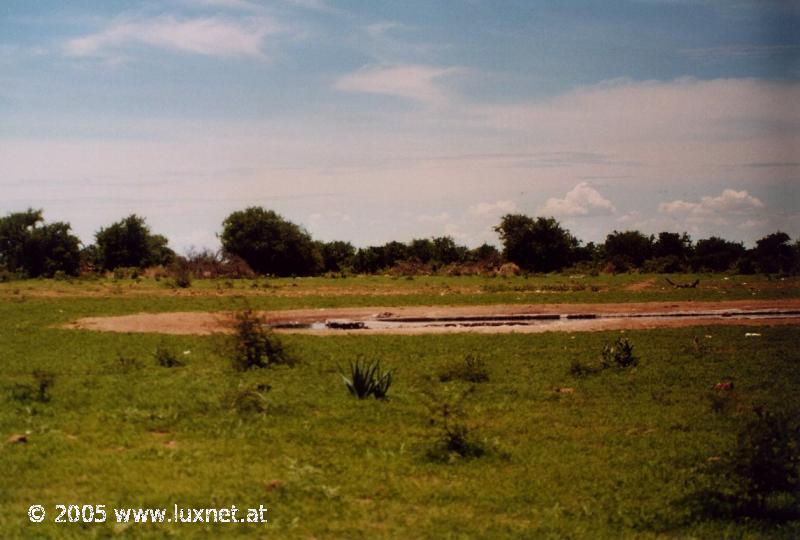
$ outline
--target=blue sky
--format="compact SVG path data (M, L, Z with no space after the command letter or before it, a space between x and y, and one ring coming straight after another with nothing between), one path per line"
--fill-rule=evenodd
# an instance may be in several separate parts
M135 211L180 249L216 246L221 222L229 212L254 204L275 209L323 240L348 239L358 245L447 234L468 245L497 241L491 227L507 212L555 216L582 239L598 241L613 229L688 231L696 238L717 234L748 243L779 228L800 237L800 35L800 4L786 0L651 0L572 2L462 0L383 2L331 0L189 0L36 2L5 0L0 13L0 213L43 207L48 220L67 220L87 244L97 229Z

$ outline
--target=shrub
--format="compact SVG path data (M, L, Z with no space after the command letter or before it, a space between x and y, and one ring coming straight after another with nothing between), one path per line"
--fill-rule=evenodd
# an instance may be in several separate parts
M613 344L605 346L602 353L602 362L603 368L615 367L620 368L632 367L638 365L638 359L633 353L633 345L626 339L618 337Z
M184 362L178 358L176 354L171 350L160 344L156 349L154 356L157 365L168 368L176 367L180 367L184 365Z
M393 370L383 372L380 366L380 361L378 360L368 362L362 358L354 362L350 362L350 375L349 379L343 372L341 376L350 393L360 399L364 399L372 395L377 399L385 399L389 389L393 381Z
M234 326L234 332L231 342L233 369L244 371L255 368L262 368L272 365L291 365L295 363L294 359L286 352L280 339L269 330L262 318L255 314L250 309L237 314Z
M461 380L467 382L476 383L487 382L489 379L489 373L487 368L483 359L475 355L469 354L460 362L456 362L449 365L440 373L439 378L441 382L449 382L455 380Z

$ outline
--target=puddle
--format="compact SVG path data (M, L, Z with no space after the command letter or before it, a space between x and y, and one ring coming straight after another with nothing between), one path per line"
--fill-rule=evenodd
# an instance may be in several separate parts
M556 328L560 326L579 329L583 321L587 327L598 321L610 323L616 321L622 322L633 319L646 320L656 325L661 321L667 321L679 319L687 320L730 319L736 320L781 319L800 319L800 310L754 310L750 311L732 310L711 310L705 311L645 312L629 313L611 313L527 314L484 316L434 317L378 317L361 320L353 319L342 319L308 322L287 322L271 325L273 329L322 331L339 330L369 330L386 331L410 329L463 328L488 328L546 326Z

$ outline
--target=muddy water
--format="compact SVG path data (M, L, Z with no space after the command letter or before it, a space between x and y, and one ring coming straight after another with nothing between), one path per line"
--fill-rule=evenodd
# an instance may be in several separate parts
M609 313L530 314L445 317L378 317L361 320L339 319L297 323L289 322L271 325L280 330L323 331L329 332L339 330L346 331L369 330L383 332L410 330L463 329L493 328L500 331L523 327L537 327L543 331L575 331L616 327L648 327L673 326L670 321L683 320L681 326L690 325L695 321L700 324L713 324L716 319L745 322L759 320L782 319L797 319L800 323L800 310L712 310L708 311L692 311ZM625 324L639 319L643 324Z

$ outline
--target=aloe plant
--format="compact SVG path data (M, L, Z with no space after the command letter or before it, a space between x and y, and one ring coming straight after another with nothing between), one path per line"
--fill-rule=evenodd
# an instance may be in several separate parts
M360 399L364 399L372 395L377 399L385 399L393 380L393 369L386 372L382 371L379 360L368 362L362 359L350 363L350 375L349 379L343 372L341 376L350 393Z

